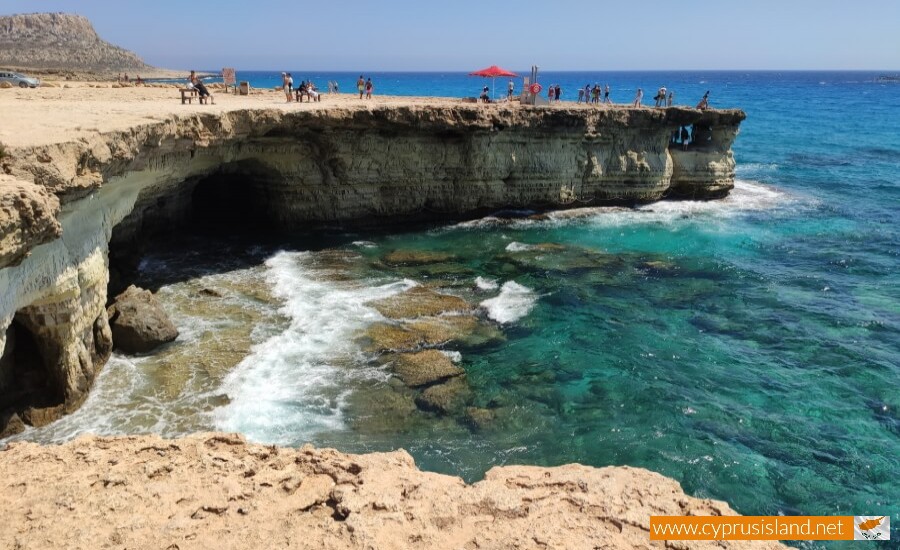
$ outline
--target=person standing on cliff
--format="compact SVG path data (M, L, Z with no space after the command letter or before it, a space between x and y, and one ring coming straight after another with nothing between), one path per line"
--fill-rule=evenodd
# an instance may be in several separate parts
M643 93L642 88L638 88L636 95L633 102L633 107L641 107L642 105Z
M512 101L514 93L514 90L515 86L513 80L509 80L508 85L508 92L507 99L508 101Z
M561 88L559 84L558 83L555 87L555 98L558 103L561 99Z
M585 90L583 89L579 89L578 94L577 104L581 104L584 99L585 101Z
M283 72L281 73L282 79L282 86L283 92L284 92L288 102L292 101L291 100L290 94L288 86L287 73Z
M360 75L358 80L357 83L357 88L359 93L360 99L363 99L365 88L365 81L363 75Z
M611 104L610 97L610 88L609 84L605 84L604 98L603 103L607 104Z
M708 90L704 95L700 102L697 104L696 108L700 110L705 110L709 108L709 96L710 92Z
M673 105L674 99L674 92L670 90L667 102L667 106L670 107Z
M368 78L365 85L365 93L366 99L371 99L374 87L373 83L371 78Z

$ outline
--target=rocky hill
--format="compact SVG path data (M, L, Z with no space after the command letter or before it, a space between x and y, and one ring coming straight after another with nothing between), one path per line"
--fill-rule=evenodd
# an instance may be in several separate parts
M37 13L6 16L0 16L0 67L9 68L50 70L54 69L79 72L112 73L121 71L146 72L155 70L134 53L104 41L97 34L89 20L83 16L61 13Z

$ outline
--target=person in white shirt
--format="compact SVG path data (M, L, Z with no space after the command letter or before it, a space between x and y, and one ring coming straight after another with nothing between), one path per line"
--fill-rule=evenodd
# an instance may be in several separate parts
M643 97L643 92L641 88L638 88L636 95L633 102L633 107L640 107L643 105L641 105Z

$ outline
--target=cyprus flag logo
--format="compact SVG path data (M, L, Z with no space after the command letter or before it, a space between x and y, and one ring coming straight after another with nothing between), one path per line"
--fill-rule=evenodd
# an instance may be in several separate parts
M854 540L890 540L890 517L886 516L854 516Z

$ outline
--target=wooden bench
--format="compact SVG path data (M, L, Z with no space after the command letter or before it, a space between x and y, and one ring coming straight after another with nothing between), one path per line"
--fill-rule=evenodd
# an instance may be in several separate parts
M179 90L181 94L181 104L192 103L192 99L196 96L201 104L206 104L209 96L199 96L198 90L194 88L180 88Z

